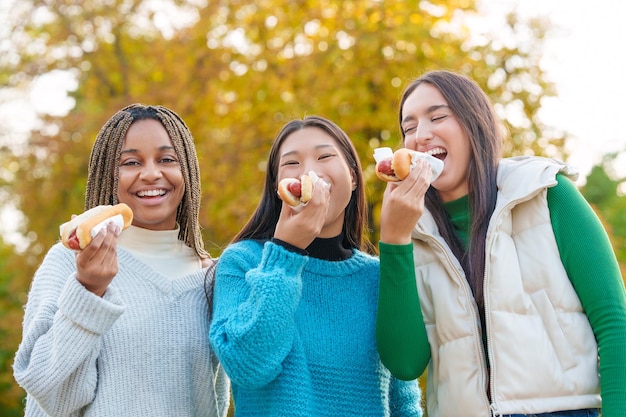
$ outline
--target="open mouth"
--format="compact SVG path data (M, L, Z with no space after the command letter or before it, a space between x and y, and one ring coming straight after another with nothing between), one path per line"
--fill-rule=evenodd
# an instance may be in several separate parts
M442 148L433 148L435 149L428 150L426 153L443 161L446 157L447 155L447 151Z
M145 190L137 192L136 195L139 197L159 197L164 195L168 192L167 191L163 189L157 189L153 190Z

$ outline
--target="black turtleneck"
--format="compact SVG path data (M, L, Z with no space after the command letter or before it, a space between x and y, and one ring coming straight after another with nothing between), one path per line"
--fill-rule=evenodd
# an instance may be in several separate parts
M338 235L338 236L330 238L317 238L304 250L301 249L281 240L276 238L272 238L272 242L280 245L289 250L320 259L330 261L341 261L350 258L353 254L352 249L343 246L343 234Z

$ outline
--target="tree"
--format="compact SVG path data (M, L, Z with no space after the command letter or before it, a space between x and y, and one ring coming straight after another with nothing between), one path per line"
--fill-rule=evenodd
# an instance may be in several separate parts
M25 301L24 290L29 285L20 278L21 270L18 257L14 256L14 249L0 237L0 394L0 407L3 411L2 415L7 417L23 415L21 403L23 393L15 383L13 377L12 367L14 355L21 338L21 326L23 315L22 305Z
M624 214L626 211L626 195L620 192L620 187L626 186L626 178L617 176L614 172L614 164L616 164L619 153L612 153L604 156L601 163L593 167L586 181L585 185L581 190L584 196L592 206L601 219L608 232L619 262L623 277L626 277L626 218Z
M383 145L397 147L400 141L396 114L399 95L409 80L432 68L454 69L473 77L491 97L512 139L506 141L507 154L543 154L563 157L564 135L538 123L536 116L542 97L554 94L552 85L545 80L539 62L546 23L539 21L524 23L509 15L507 30L497 39L511 38L511 44L489 39L471 40L464 19L475 12L473 0L391 1L285 0L185 2L174 0L170 2L87 0L79 3L68 0L26 0L15 3L9 41L12 48L0 60L0 85L14 89L51 70L70 71L78 81L78 88L70 94L77 104L65 118L46 117L44 127L32 133L26 145L8 157L6 162L18 167L9 187L12 200L28 219L23 232L34 238L23 256L31 267L22 283L27 283L44 252L58 239L58 224L82 210L89 150L100 127L117 110L133 101L166 105L180 114L193 132L201 164L203 191L201 220L208 249L216 256L246 221L259 199L267 150L280 127L289 119L317 113L338 122L353 140L364 165L371 214L371 239L377 240L378 213L384 185L374 177L373 148ZM27 292L27 285L21 286L21 298ZM526 31L524 40L515 34Z

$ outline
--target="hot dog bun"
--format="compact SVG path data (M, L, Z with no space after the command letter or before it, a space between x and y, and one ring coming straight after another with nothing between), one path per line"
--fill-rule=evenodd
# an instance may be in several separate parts
M312 197L313 189L314 185L318 178L316 174L312 171L307 174L302 175L299 179L293 178L285 178L279 182L277 189L278 195L281 200L292 207L297 207L308 203ZM300 191L299 195L293 193L289 190L296 188Z
M441 160L431 155L406 148L401 148L389 155L391 148L376 148L374 156L377 162L376 167L376 174L381 180L389 182L396 182L401 181L406 178L419 159L425 159L430 163L432 171L430 180L431 184L441 174L444 164Z
M88 245L96 234L111 221L117 224L123 230L131 225L133 217L132 211L128 205L121 203L116 205L100 205L86 211L60 226L61 241L67 248L75 250L82 250Z
M411 170L412 160L412 155L416 151L412 151L406 148L401 148L394 152L393 156L392 167L395 173L396 177L402 180L406 178L409 174Z

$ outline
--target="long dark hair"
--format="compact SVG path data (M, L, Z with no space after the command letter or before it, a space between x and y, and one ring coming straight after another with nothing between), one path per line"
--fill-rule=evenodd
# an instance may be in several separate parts
M483 285L485 265L485 243L488 224L496 204L497 192L496 180L498 163L501 157L502 138L496 115L489 98L477 84L465 76L448 71L442 70L428 72L410 83L402 95L399 112L399 119L401 123L403 106L408 96L421 84L427 83L438 89L469 138L471 149L469 168L467 175L470 209L472 221L467 251L459 239L445 210L436 188L430 187L425 197L425 206L433 216L441 234L463 267L477 303L483 307Z
M309 116L302 119L292 120L281 129L272 144L267 164L264 188L259 204L247 223L231 242L236 242L247 239L270 239L274 234L281 209L281 202L276 193L279 162L279 153L281 145L294 132L309 127L314 127L322 130L333 138L342 152L349 167L353 173L357 185L345 210L343 229L344 239L343 243L345 247L360 249L370 253L374 252L373 246L369 240L364 234L367 221L367 211L363 176L360 161L356 151L351 141L341 128L326 118L318 116Z

